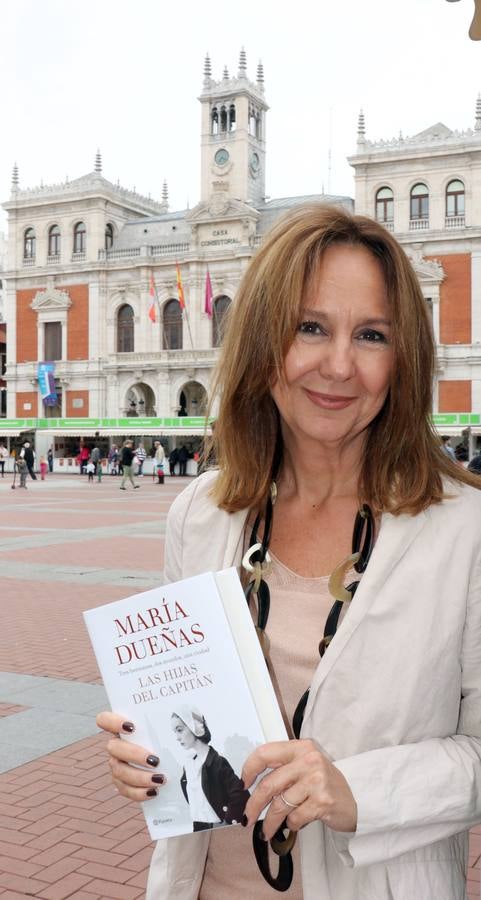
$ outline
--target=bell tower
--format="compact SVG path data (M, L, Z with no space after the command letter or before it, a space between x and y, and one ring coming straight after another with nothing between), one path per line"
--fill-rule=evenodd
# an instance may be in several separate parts
M226 66L221 80L215 81L212 77L211 63L208 54L205 59L203 89L199 99L202 106L201 167L201 202L209 202L216 194L256 206L265 199L265 118L268 107L264 98L264 77L262 63L258 64L256 82L248 80L246 55L243 48L240 53L237 76L230 77Z

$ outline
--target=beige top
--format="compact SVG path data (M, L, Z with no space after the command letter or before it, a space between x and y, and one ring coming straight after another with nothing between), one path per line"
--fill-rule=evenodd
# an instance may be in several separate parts
M273 560L273 568L268 580L271 597L270 613L266 630L270 640L270 660L276 694L290 734L293 714L300 698L310 683L319 660L319 642L322 638L326 619L334 601L328 590L328 577L305 578L292 572L270 553ZM266 883L258 870L253 851L251 831L238 827L216 829L211 836L205 875L198 900L244 900L248 896L260 900L273 900L277 893ZM291 900L302 900L299 852L297 842L293 851L294 864L294 880L286 896ZM271 869L276 872L277 860L274 856Z

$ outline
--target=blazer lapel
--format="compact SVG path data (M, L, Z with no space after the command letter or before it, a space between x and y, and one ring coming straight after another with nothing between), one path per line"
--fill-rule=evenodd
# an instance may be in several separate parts
M319 689L333 667L380 591L384 586L393 570L404 555L412 542L425 525L426 512L413 516L403 515L395 517L387 513L382 516L380 531L372 555L349 610L324 655L320 661L313 678L304 717L304 726L312 710Z
M220 568L224 568L241 565L245 523L248 516L248 510L243 510L229 515L229 525L224 550L222 562Z

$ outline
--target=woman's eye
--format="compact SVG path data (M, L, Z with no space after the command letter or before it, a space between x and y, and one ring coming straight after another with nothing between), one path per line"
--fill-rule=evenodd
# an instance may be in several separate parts
M358 335L358 339L370 343L388 343L388 340L385 334L381 332L374 329L365 329Z
M298 333L302 336L318 336L324 334L325 332L321 325L317 321L307 320L300 323L298 327Z

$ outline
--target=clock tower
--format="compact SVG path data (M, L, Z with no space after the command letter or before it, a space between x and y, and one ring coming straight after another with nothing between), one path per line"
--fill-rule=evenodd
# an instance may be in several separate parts
M258 64L256 82L250 81L247 76L246 53L241 49L237 76L230 77L226 66L221 81L212 79L210 57L205 58L203 90L200 99L202 110L201 185L201 202L211 202L217 195L256 206L265 200L265 117L268 107L264 98L264 80L262 63Z

